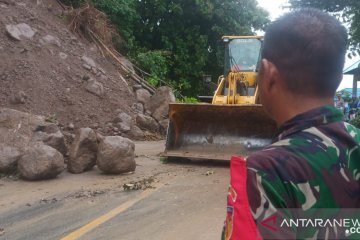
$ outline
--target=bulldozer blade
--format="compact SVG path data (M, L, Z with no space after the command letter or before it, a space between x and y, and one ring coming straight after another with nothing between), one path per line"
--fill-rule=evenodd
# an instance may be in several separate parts
M169 125L167 134L166 145L164 156L197 159L230 160L232 155L246 156L253 151L262 148L271 143L276 134L277 129L274 121L267 116L263 109L262 105L257 104L249 105L224 105L202 104L170 104L169 109Z

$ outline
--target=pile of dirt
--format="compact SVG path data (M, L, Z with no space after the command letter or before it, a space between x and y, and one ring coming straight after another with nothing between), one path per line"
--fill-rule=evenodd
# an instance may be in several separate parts
M118 67L106 59L96 45L72 33L68 28L67 22L61 8L55 0L0 0L0 107L7 107L34 114L47 116L51 120L58 121L62 127L79 128L94 125L100 128L113 119L116 115L117 110L128 114L133 117L135 113L132 107L137 101L132 88L133 82L126 83L120 73Z

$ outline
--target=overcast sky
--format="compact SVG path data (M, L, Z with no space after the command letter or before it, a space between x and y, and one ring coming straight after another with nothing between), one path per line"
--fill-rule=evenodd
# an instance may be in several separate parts
M275 20L278 17L285 13L288 10L281 8L287 4L287 0L257 0L260 6L267 10L270 14L270 16L271 20ZM340 85L338 89L339 90L341 90L345 88L352 88L352 76L344 76L343 80ZM347 67L351 65L356 61L360 60L360 56L352 59L346 59L345 67Z

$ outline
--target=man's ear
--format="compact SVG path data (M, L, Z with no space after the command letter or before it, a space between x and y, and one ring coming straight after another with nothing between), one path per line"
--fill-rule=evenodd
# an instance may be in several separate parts
M279 83L278 81L279 77L279 73L277 68L273 63L266 59L262 59L261 62L260 72L259 75L261 83L261 85L263 89L263 91L270 92L274 90L274 86Z

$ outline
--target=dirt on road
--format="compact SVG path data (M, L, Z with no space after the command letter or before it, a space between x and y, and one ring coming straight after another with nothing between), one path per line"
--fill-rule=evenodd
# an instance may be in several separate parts
M64 172L56 179L48 181L26 182L18 179L0 178L0 239L120 239L124 240L179 239L219 239L225 214L226 196L229 174L228 163L200 162L173 162L164 164L159 156L164 149L164 142L136 142L136 156L137 167L134 173L123 175L102 175L96 168L89 172L77 175Z

